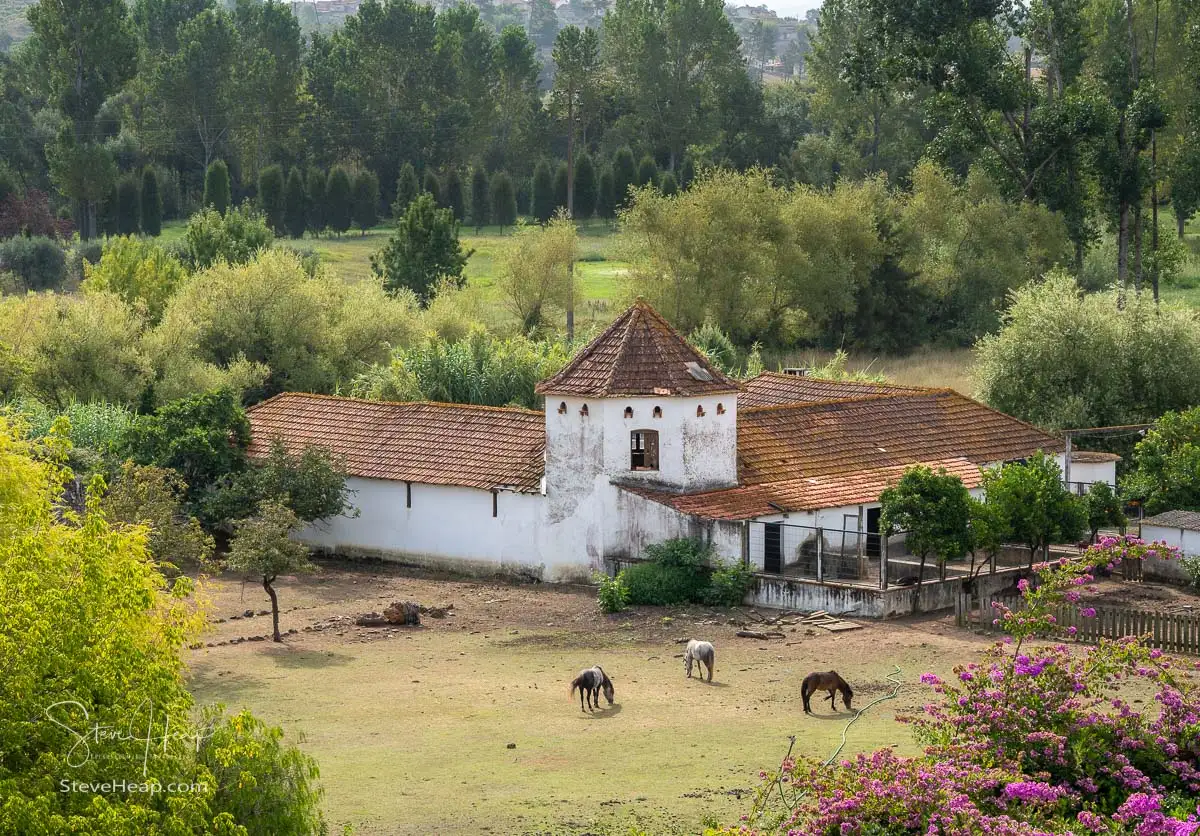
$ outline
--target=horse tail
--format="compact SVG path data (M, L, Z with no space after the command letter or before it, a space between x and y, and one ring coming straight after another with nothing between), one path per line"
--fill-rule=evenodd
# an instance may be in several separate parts
M574 694L577 689L582 687L582 684L580 680L580 677L576 677L570 684L569 693L569 698L573 698Z

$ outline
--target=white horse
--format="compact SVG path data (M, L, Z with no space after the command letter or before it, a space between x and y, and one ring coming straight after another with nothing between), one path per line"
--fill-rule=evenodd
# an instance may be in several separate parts
M684 655L684 666L687 677L691 679L693 663L699 663L699 675L703 680L704 667L708 667L707 682L712 681L715 664L715 649L710 642L691 639L688 643Z

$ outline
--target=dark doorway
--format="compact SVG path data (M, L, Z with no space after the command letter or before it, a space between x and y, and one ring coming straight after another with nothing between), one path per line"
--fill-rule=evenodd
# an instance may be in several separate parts
M764 535L764 572L778 574L782 573L782 526L777 523L766 523Z
M867 533L865 545L865 554L869 557L879 558L881 554L880 522L881 508L867 508L866 515L866 529Z

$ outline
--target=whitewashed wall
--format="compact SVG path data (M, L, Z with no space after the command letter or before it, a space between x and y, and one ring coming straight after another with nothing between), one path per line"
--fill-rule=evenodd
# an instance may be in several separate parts
M1200 532L1183 529L1152 525L1142 525L1140 537L1147 542L1164 541L1169 545L1181 549L1183 555L1200 555ZM1146 558L1144 562L1144 571L1147 577L1157 578L1179 583L1189 583L1190 579L1178 560L1164 560L1156 558Z

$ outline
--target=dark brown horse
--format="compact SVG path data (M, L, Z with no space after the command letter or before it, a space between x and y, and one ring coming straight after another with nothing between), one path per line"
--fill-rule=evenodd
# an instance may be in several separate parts
M810 673L802 682L801 693L805 713L811 713L810 698L816 691L827 691L832 710L836 711L835 692L841 693L845 707L850 711L853 692L847 682L835 671Z
M610 706L614 704L614 688L611 680L598 664L579 673L571 683L570 693L573 696L575 690L579 688L581 705L581 711L599 709L599 696L601 689ZM587 709L584 708L586 694L587 700Z

